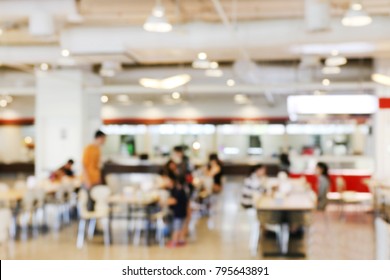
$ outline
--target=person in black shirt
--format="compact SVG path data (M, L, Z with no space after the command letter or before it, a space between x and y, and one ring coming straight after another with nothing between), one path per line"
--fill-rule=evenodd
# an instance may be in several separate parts
M50 179L53 181L62 181L60 180L64 177L74 177L74 172L72 168L74 163L75 162L71 159L67 161L67 163L58 169L50 175Z
M173 221L172 226L173 227L172 240L168 243L168 247L175 247L185 245L186 228L185 223L187 215L188 209L189 200L187 195L183 187L179 182L175 182L174 178L170 178L173 186L170 191L170 197L168 203L172 212L173 217Z

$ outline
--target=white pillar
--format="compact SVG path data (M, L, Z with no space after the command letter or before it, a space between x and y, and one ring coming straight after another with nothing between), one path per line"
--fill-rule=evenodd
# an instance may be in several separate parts
M374 134L375 144L376 174L375 174L377 178L390 178L390 106L380 106L380 107L374 118ZM375 71L384 74L390 75L390 59L377 59L375 62ZM380 104L386 103L386 100L390 101L390 87L382 86L377 84L376 93L380 100Z
M87 83L88 75L80 70L54 70L46 72L37 71L36 75L36 85L37 89L36 100L36 115L35 119L36 135L36 141L35 172L37 177L41 178L45 176L51 171L57 168L66 162L70 158L74 159L76 164L76 169L80 170L83 147L92 140L93 132L100 127L101 123L100 100L100 96L96 94L86 93L83 85Z

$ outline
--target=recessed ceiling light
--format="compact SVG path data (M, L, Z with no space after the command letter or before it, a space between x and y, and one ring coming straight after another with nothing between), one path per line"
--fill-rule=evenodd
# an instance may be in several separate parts
M107 103L109 100L108 96L104 95L102 96L101 97L101 102L103 103Z
M64 49L61 51L61 55L64 57L68 57L70 55L70 51L66 49Z
M217 69L219 66L218 62L213 61L213 62L210 63L210 68L213 69Z
M231 79L228 79L227 82L226 82L229 87L231 87L235 86L235 80Z
M207 58L207 54L203 52L199 52L201 53L198 53L198 57L197 55L198 59L202 60L206 60Z
M173 92L171 96L172 96L172 98L176 100L180 99L181 96L179 92Z
M49 69L49 65L47 63L44 63L40 64L40 70L43 71L47 71Z
M8 104L8 103L5 99L1 99L0 102L0 107L4 107L3 108L7 106Z
M329 86L330 84L330 80L328 79L324 79L323 78L322 83L324 86Z

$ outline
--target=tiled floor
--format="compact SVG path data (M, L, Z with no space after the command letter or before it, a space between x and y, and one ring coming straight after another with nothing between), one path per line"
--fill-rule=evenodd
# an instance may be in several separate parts
M95 237L93 241L88 241L82 249L76 249L76 239L77 225L73 224L64 228L57 233L53 232L23 241L14 241L0 247L0 259L7 259L257 259L262 258L261 254L257 257L252 257L249 248L249 234L250 228L246 212L239 207L239 185L230 182L226 187L220 201L220 205L215 218L215 226L213 230L209 230L207 220L201 220L198 225L197 239L184 247L173 249L164 248L154 245L150 247L129 245L123 242L123 238L116 238L113 246L105 247L101 236ZM329 211L325 217L320 214L316 214L315 221L310 231L308 242L307 258L312 259L373 259L375 252L373 219L371 214L355 213L350 213L341 219L336 211ZM115 235L121 235L120 227L117 227Z

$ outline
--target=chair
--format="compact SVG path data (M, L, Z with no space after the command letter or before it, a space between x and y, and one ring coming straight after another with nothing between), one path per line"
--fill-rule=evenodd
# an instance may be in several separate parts
M110 189L106 186L100 185L92 188L90 192L91 197L95 202L95 209L92 211L87 210L88 194L84 189L79 192L79 208L80 218L78 230L77 244L77 248L82 248L84 243L85 233L85 227L88 220L88 238L92 240L95 229L97 220L101 221L103 225L104 237L104 241L105 245L110 245L109 215L109 210L108 199L110 195Z
M119 193L120 193L121 189L120 180L119 181L119 176L115 174L108 174L107 176L106 174L105 180L107 185L110 189L112 194Z
M9 187L8 185L4 183L0 183L0 192L4 192L5 193L9 191ZM0 201L0 206L9 207L8 203L3 201Z
M27 234L28 226L30 225L30 221L33 228L36 229L37 227L37 222L35 214L36 204L36 197L35 193L33 189L28 189L24 194L21 205L21 211L19 217L19 221L22 231L23 238L25 239L27 238Z
M1 208L0 211L0 245L2 245L6 243L8 241L9 237L9 232L11 228L12 218L11 210L6 208Z

